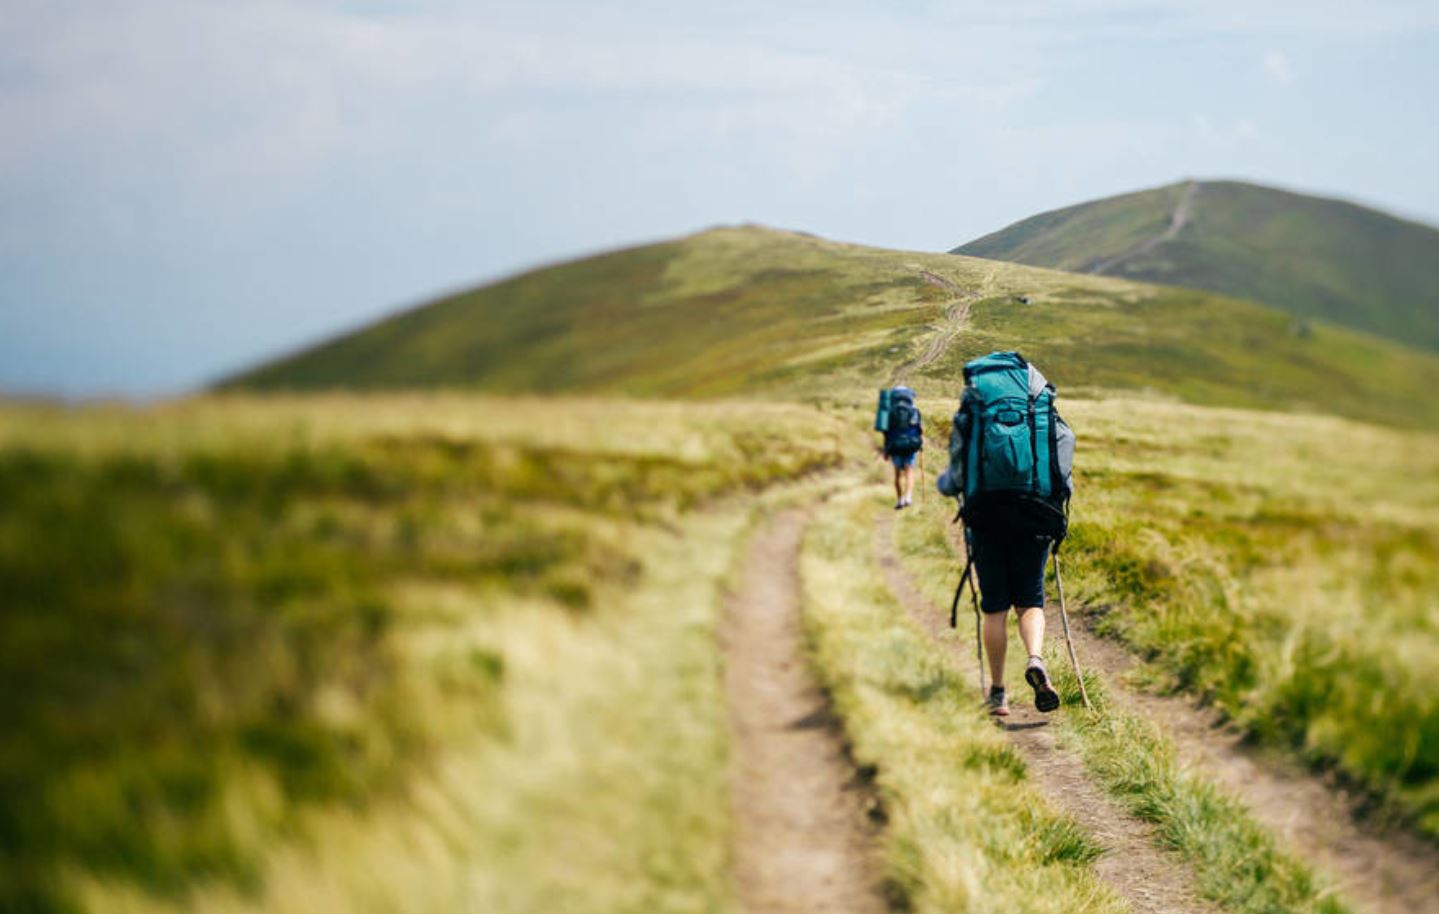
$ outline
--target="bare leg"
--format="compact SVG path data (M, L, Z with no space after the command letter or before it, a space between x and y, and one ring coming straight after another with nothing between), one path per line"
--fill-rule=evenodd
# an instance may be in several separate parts
M1029 656L1042 656L1046 620L1042 607L1022 607L1015 610L1018 617L1018 625L1021 638L1025 646Z
M1004 685L1004 665L1007 648L1007 612L985 613L983 619L983 634L985 650L989 661L992 687Z
M904 499L908 501L912 500L912 496L915 480L915 472L912 466L904 470L905 476L905 486Z
M896 503L903 499L903 482L906 471L895 467L894 476L894 486L896 494Z

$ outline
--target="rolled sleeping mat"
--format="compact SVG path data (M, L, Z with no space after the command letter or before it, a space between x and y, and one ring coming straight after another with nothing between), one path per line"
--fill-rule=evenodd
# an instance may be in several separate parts
M882 389L879 393L878 404L874 424L874 431L886 432L888 428L891 393L890 389Z

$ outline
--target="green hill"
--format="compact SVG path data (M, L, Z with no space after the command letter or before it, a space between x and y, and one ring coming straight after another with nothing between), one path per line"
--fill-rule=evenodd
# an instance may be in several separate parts
M752 555L761 573L791 579L805 647L793 660L815 666L861 782L873 789L876 859L896 907L922 914L987 906L1051 914L1125 910L1094 869L1105 836L1072 819L978 702L967 653L920 621L943 619L961 563L948 503L923 479L916 509L896 514L868 426L874 386L901 377L920 389L931 441L942 440L965 358L1016 346L1044 365L1081 440L1064 571L1073 611L1142 657L1132 678L1085 665L1100 715L1082 714L1058 636L1046 648L1067 702L1042 750L1066 758L1117 807L1147 821L1177 875L1228 914L1351 911L1298 844L1264 826L1167 739L1162 707L1104 697L1139 683L1205 701L1255 742L1328 769L1371 808L1439 839L1439 646L1431 595L1439 590L1439 434L1301 412L1332 412L1400 425L1439 426L1439 356L1319 321L1301 333L1290 314L1212 293L942 254L895 252L743 227L558 265L416 309L227 382L225 390L362 390L357 393L203 395L155 404L0 404L0 692L24 699L0 703L0 911L165 914L738 911L736 853L747 833L728 788L744 756L731 722L729 622ZM763 546L765 517L795 506L809 525L788 557Z
M1191 181L1093 201L1031 217L954 249L953 253L1203 289L1264 302L1305 318L1319 318L1430 349L1439 349L1439 230L1349 203L1232 181Z
M507 393L565 392L677 397L774 396L852 401L892 378L902 375L928 396L953 396L964 360L995 348L1017 348L1037 360L1066 391L1143 391L1195 403L1320 411L1407 425L1439 426L1439 404L1427 395L1439 385L1439 357L1323 323L1299 328L1288 315L1253 303L1186 289L1147 285L962 257L870 248L759 228L726 228L546 268L423 306L227 381L222 389L267 390L458 388Z

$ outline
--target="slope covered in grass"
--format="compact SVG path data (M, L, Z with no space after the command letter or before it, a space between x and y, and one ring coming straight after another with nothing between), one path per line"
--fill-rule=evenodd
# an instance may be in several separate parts
M831 467L840 459L836 423L818 411L785 405L670 405L414 397L195 400L156 410L0 408L0 694L0 910L29 912L149 910L383 911L708 910L724 907L728 836L723 784L724 733L712 632L720 584L749 507L692 518L692 508Z
M846 245L789 233L750 228L716 230L669 243L624 251L545 269L427 306L235 379L227 387L258 390L456 386L490 391L615 393L624 395L702 397L756 395L854 402L891 378L897 366L916 355L958 305L970 304L970 332L959 335L945 358L914 378L921 392L952 393L962 359L996 348L1018 348L1038 360L1070 390L1145 390L1204 404L1315 410L1402 424L1439 426L1439 357L1325 325L1298 336L1285 314L1247 302L1196 292L964 258Z
M1305 318L1316 318L1431 349L1439 349L1439 230L1346 202L1231 181L1188 182L1093 201L1031 217L954 249L958 254L1191 287L1264 302ZM1175 211L1182 206L1184 213L1171 237Z

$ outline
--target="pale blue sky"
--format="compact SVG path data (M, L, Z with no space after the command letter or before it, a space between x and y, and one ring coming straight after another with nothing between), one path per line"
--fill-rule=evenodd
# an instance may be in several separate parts
M1439 138L1439 6L1428 2L1373 3L1069 0L1051 3L657 2L346 2L329 0L0 0L0 391L84 395L172 393L440 293L553 260L726 223L753 221L876 245L941 251L1040 210L1187 177L1238 177L1345 197L1439 224L1433 151Z

